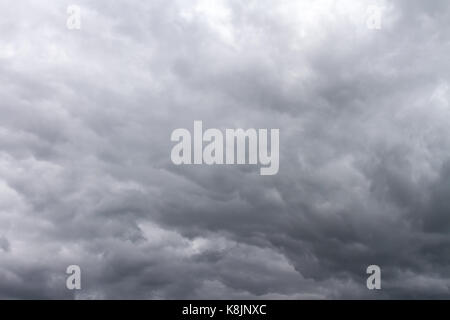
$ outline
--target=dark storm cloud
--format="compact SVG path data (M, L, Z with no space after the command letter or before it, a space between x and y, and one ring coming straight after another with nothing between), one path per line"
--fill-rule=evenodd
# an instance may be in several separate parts
M66 29L66 2L32 1L0 6L5 18L0 25L0 109L0 298L429 298L446 298L449 293L449 171L450 163L448 30L450 9L446 1L416 1L372 2L383 8L381 31L366 28L366 5L356 1L296 1L162 1L140 2L80 1L82 30ZM280 128L280 172L274 176L260 176L256 168L245 166L174 166L170 160L170 133L178 127L192 130L193 120L201 120L207 128ZM65 268L71 264L81 265L83 290L74 293L65 289ZM379 292L367 291L365 269L370 264L381 265L383 289Z

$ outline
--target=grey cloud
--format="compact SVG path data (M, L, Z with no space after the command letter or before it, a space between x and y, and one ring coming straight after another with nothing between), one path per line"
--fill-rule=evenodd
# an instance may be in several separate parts
M448 43L450 9L446 1L376 1L383 8L382 30L368 30L365 25L366 6L358 1L340 0L311 4L306 1L214 1L126 1L77 1L82 11L82 30L66 30L66 2L45 1L0 5L5 16L0 25L0 112L0 298L62 298L66 299L149 298L323 299L328 298L449 298L448 200L450 144L448 91L442 89L438 99L432 95L449 83ZM174 166L170 160L170 133L177 128L192 128L194 120L202 120L206 128L280 128L280 171L276 176L264 177L250 166ZM74 263L82 268L82 290L74 293L65 289L65 268ZM381 265L383 291L367 291L365 270L369 264Z

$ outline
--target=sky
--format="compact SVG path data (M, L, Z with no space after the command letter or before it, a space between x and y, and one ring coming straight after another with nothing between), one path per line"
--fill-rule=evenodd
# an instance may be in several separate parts
M446 0L422 1L418 0L370 1L342 0L254 0L96 1L0 0L0 299L445 299L450 297L450 3ZM178 128L192 129L195 120L202 120L204 128L280 128L280 167L277 175L261 176L257 167L249 165L174 165L171 160L171 132ZM82 290L67 290L65 272L68 265L80 265ZM368 265L380 266L382 290L368 290L366 284ZM68 29L69 5L80 7L80 29ZM381 13L378 28L369 27L368 19L374 7Z

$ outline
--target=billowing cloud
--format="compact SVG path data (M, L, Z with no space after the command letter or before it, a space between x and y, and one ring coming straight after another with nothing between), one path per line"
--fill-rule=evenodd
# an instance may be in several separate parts
M293 1L94 1L26 1L0 4L0 83L0 298L249 298L301 299L306 298L448 298L450 288L450 197L450 110L449 97L450 8L447 1L374 1L369 5L380 9L380 29L368 27L369 4L349 0ZM201 120L207 128L280 128L280 170L276 176L261 176L255 166L175 166L170 159L170 133L178 127L192 130L193 120ZM82 291L68 291L65 286L67 265L78 264L82 271ZM382 291L369 291L366 287L366 266L378 264L382 271ZM69 30L66 26L68 4L81 7L81 30Z

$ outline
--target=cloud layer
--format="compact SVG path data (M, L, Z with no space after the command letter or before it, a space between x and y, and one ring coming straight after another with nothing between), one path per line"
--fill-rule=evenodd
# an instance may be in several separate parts
M319 298L449 298L450 291L450 106L449 97L450 7L447 1L372 1L382 10L380 31L366 26L368 4L350 0L292 1L105 1L76 0L81 10L81 30L66 29L68 1L28 1L0 4L0 115L0 298L194 298L269 298L284 299ZM174 166L170 160L170 133L177 128L191 128L195 119L210 128L280 128L280 172L275 176L260 176L256 166ZM74 292L65 289L65 268L72 263L82 267L82 290ZM382 268L382 291L366 290L366 266L377 263Z

